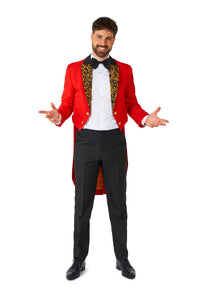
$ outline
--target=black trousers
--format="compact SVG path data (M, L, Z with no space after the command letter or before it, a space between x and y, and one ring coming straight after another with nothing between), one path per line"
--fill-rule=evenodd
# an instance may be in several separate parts
M75 204L74 227L74 258L85 259L88 253L89 246L90 220L93 205L97 182L98 173L100 164L102 164L103 175L107 198L107 202L111 224L113 240L115 255L118 260L121 260L128 257L127 242L127 219L126 196L126 179L127 159L126 140L123 132L118 129L114 129L105 131L99 131L87 129L77 130L74 153L75 179Z

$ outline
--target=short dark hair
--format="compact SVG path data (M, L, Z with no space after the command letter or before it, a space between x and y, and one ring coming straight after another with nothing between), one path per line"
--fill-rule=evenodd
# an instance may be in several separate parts
M93 34L96 30L100 30L105 29L109 30L113 32L115 38L116 32L117 34L118 29L117 25L115 21L107 17L101 17L99 18L93 22L92 27Z

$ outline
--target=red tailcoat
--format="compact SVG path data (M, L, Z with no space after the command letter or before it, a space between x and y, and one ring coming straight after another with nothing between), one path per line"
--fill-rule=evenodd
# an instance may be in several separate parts
M90 56L81 61L69 64L66 71L64 89L61 104L58 110L62 117L61 126L64 122L73 112L72 119L74 126L74 140L73 144L75 144L75 140L77 128L81 130L86 123L91 113L92 89L92 68L89 63L90 59ZM128 65L112 59L112 63L109 70L110 76L110 83L111 97L112 111L120 130L125 134L124 126L128 119L128 115L142 128L141 121L148 113L141 108L137 101L132 71L132 68ZM100 167L97 184L96 194L106 194L103 178L102 167ZM74 159L73 158L72 175L73 182L75 183Z

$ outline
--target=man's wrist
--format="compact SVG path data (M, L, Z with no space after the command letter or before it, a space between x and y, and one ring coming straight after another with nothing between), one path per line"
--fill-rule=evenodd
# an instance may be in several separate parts
M149 115L148 115L146 116L145 116L141 122L142 127L143 126L146 126L146 123L145 122Z
M59 113L59 121L54 124L59 125L60 125L62 120L62 117Z

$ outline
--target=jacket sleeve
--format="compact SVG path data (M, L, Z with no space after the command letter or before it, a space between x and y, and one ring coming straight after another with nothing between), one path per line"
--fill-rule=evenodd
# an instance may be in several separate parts
M128 115L141 127L144 127L141 123L144 117L148 115L149 115L146 111L142 109L140 105L138 103L135 92L135 88L132 70L132 69L129 65L128 87L128 90L126 96L126 106Z
M66 71L65 79L64 88L61 100L61 103L58 109L59 112L61 116L61 123L57 126L61 126L64 122L66 120L70 117L73 111L74 103L75 90L72 83L71 79L71 75L70 66L69 64Z

